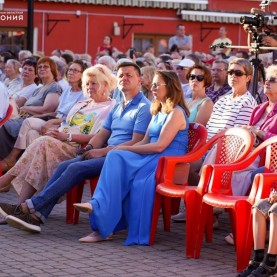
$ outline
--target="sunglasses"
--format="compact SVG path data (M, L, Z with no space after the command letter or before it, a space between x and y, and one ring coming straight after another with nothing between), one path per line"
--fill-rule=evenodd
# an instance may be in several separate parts
M204 80L204 76L202 75L196 75L192 74L190 75L189 76L189 80L194 80L195 78L198 82L202 82Z
M177 65L176 70L183 70L184 68L180 66L178 66Z
M151 88L152 86L155 90L156 89L160 86L166 86L166 84L152 83Z
M266 78L265 81L266 82L272 83L276 83L277 82L277 78L273 77L268 77L270 78Z
M240 77L247 74L245 74L245 73L240 70L230 70L226 72L228 73L227 74L231 76L234 74L235 76Z

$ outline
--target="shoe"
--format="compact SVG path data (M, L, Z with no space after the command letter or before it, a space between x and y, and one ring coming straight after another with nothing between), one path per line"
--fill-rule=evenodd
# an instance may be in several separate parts
M231 233L225 237L225 242L226 240L227 244L232 245L234 245L234 241L233 234Z
M79 239L79 242L90 243L92 243L104 241L112 240L112 235L114 234L110 234L107 238L103 239L101 235L96 231L93 232L87 236Z
M41 223L39 219L36 219L31 215L32 214L20 212L22 213L15 215L8 215L6 218L7 223L11 226L18 229L26 231L32 233L40 233L41 231L40 223Z
M243 272L239 273L236 277L245 277L249 276L252 272L253 271L259 267L260 264L261 263L253 260L252 259L249 263L248 267L246 269L245 268Z
M15 205L4 203L0 203L0 214L4 217L6 217L8 215L13 215L14 213L16 214L22 212L21 207L20 205Z
M73 205L75 209L81 212L86 213L91 213L93 211L92 207L90 203L74 203Z
M273 267L271 267L262 262L263 263L260 263L259 267L258 267L247 276L249 277L269 277L277 273L277 266Z
M0 225L6 225L7 223L5 217L4 218L1 214L0 217Z
M178 214L171 216L172 221L180 223L178 222L186 222L186 214L185 209L184 211L180 211Z
M222 214L225 210L224 208L214 207L213 208L213 215L218 215Z

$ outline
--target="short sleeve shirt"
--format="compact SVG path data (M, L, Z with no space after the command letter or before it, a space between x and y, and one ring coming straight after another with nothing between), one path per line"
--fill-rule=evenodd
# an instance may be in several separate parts
M145 134L149 123L151 119L150 108L150 101L144 96L142 92L140 92L125 106L127 107L123 108L122 102L118 103L109 114L103 126L103 127L111 132L111 135L108 141L108 146L114 146L123 143L132 139L133 133Z

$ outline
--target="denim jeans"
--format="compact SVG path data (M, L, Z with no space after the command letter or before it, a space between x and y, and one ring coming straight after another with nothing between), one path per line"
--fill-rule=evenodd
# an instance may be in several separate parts
M85 160L84 161L80 155L79 157L69 160L60 163L52 176L47 183L42 191L38 194L29 199L25 201L31 213L35 213L44 223L58 201L60 197L70 190L71 188L85 180L99 175L103 166L106 157Z

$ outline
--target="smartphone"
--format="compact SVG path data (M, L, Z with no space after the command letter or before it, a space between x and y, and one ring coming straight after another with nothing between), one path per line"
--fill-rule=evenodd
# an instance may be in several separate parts
M134 49L132 47L129 51L130 55L129 53L131 59L135 58L134 57Z

